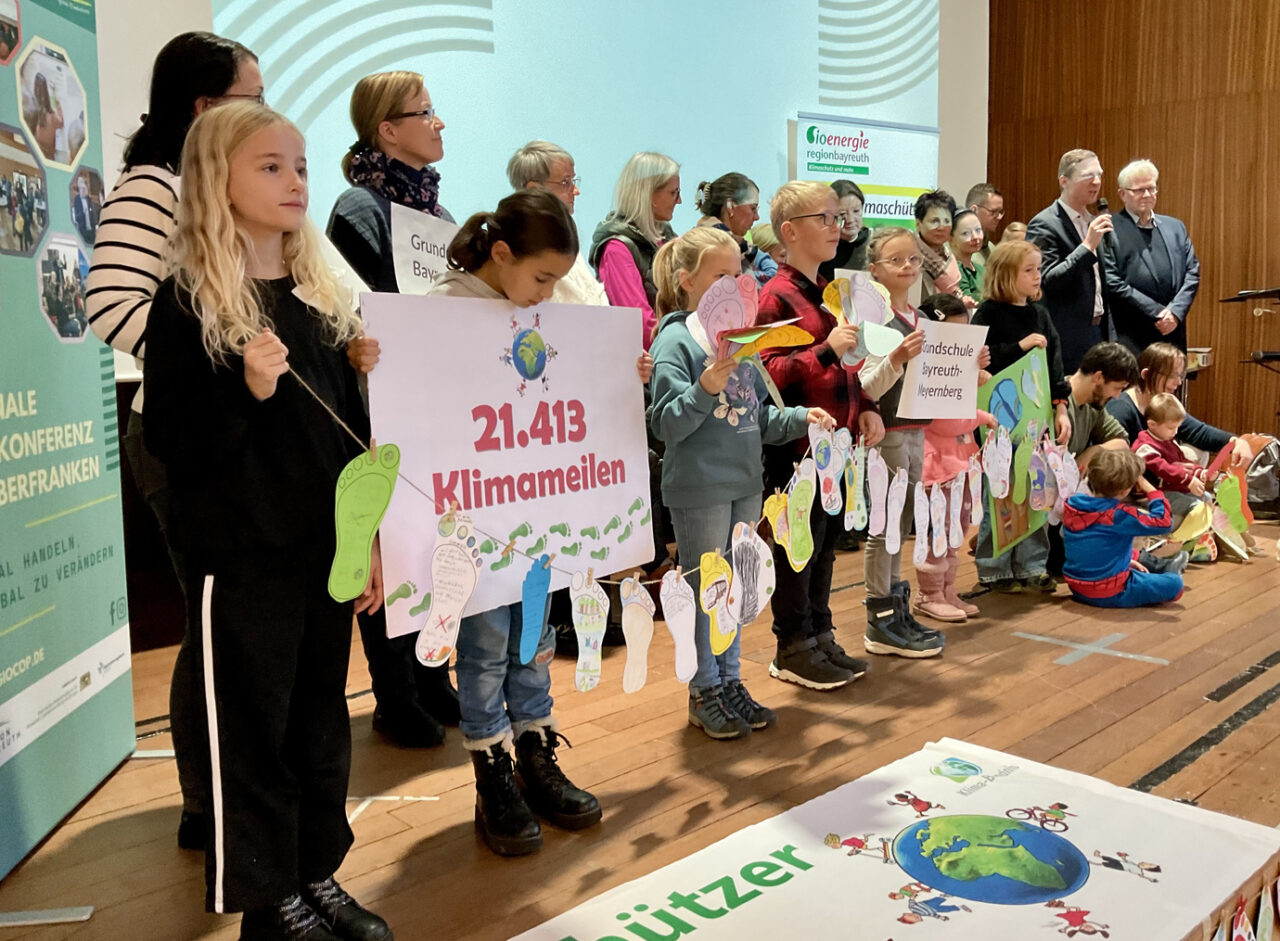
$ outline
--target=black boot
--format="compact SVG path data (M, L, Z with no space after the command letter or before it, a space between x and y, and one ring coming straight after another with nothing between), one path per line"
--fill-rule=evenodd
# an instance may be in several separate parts
M911 588L910 583L904 580L891 583L891 595L896 599L900 599L904 619L909 631L926 639L943 637L942 632L923 624L914 618L911 612Z
M299 894L295 893L274 905L245 913L241 923L240 941L344 941L341 937L332 933L319 915Z
M868 623L863 646L870 653L880 655L895 655L911 658L924 658L940 655L944 642L944 637L925 637L911 631L905 618L903 607L905 603L903 598L892 595L884 598L870 597L866 599Z
M471 755L476 776L477 796L475 819L477 829L487 846L495 853L506 856L524 855L538 851L542 844L541 828L516 784L511 757L501 742L483 750L472 750Z
M555 730L548 728L526 730L516 741L516 770L529 805L541 816L557 826L571 830L581 829L598 823L602 817L600 805L594 796L572 784L560 769L555 752L558 741L569 742Z
M460 709L457 691L450 679L448 666L426 667L415 662L414 673L418 703L425 712L443 726L458 726L460 719Z
M331 878L304 886L302 896L334 934L345 941L393 941L393 934L384 920L361 906Z
M411 699L406 701L376 705L371 727L401 748L423 748L441 745L445 739L445 728L422 708Z

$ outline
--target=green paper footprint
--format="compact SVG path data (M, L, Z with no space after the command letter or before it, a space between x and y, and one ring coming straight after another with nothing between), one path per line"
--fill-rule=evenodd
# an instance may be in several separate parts
M1019 504L1026 502L1029 479L1029 471L1033 448L1030 437L1024 437L1019 444L1015 452L1013 462L1012 500Z
M619 544L631 537L633 530L632 526L629 522L618 536L617 541Z
M366 452L351 460L341 472L336 486L335 517L337 545L328 582L328 592L338 602L350 601L360 595L369 579L372 543L393 494L401 453L395 444L385 444L378 448L378 457L375 462Z
M599 528L595 526L589 526L579 530L579 536L590 538L597 541L600 537Z
M409 609L409 614L412 618L426 611L431 607L432 597L432 592L427 592L419 603L413 607Z
M577 556L581 553L582 543L579 541L567 546L562 546L559 551L561 554L571 556Z
M607 546L590 552L591 557L599 561L604 561L609 556L609 549Z
M787 518L790 542L789 554L798 571L811 560L814 549L809 518L816 489L813 477L814 469L810 466L808 475L798 476L787 503ZM804 459L812 465L812 459Z
M1243 496L1239 481L1235 476L1227 475L1217 486L1215 495L1219 505L1227 517L1233 529L1240 534L1248 529L1248 521L1243 511Z
M570 528L567 523L562 522L552 525L549 529L550 533L559 535L567 539L570 535Z
M603 528L603 533L607 535L608 534L621 526L621 518L615 514Z

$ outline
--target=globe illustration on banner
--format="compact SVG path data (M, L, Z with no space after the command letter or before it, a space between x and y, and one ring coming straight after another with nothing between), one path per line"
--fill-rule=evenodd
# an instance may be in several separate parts
M892 841L896 862L913 879L946 894L981 902L1010 905L1034 905L1065 897L1079 890L1087 881L1090 867L1084 855L1070 842L1054 833L1010 819L983 815L951 815L920 820L904 830Z
M515 336L512 348L512 363L523 380L530 382L539 379L545 370L547 359L546 346L540 334L532 329L522 329Z

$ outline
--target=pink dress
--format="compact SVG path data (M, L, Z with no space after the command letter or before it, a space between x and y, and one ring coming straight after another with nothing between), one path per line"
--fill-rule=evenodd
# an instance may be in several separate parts
M973 419L935 419L925 427L924 458L921 480L928 487L935 483L946 483L968 469L969 457L979 451L973 432L976 428L985 423L991 418L990 414L980 410Z

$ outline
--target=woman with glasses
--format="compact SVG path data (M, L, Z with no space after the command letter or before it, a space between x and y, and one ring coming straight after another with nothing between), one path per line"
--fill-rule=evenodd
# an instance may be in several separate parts
M440 174L430 165L443 158L442 120L437 116L421 75L410 71L394 71L367 75L358 81L351 96L350 117L358 138L342 159L342 170L351 187L337 198L326 232L338 251L373 291L399 293L392 246L391 207L393 202L453 222L453 218L438 201ZM428 668L419 663L413 653L415 635L387 638L384 608L374 614L359 614L358 621L376 703L372 727L400 748L434 747L444 742L445 726L459 724L458 700L446 666ZM355 368L366 372L376 360L376 341L362 339L348 349ZM353 352L361 342L372 346L372 360L361 360Z
M697 225L714 227L731 234L737 242L743 257L743 273L753 274L761 288L778 271L778 265L766 251L746 241L746 236L758 218L759 190L755 183L743 174L732 171L712 181L698 183L694 204L703 215Z
M984 266L978 254L983 247L985 234L977 213L969 209L959 209L953 218L950 246L958 267L960 278L959 286L967 307L974 308L981 302Z
M946 191L937 190L921 194L914 207L917 249L922 259L921 290L924 297L939 293L949 294L965 299L960 286L960 272L958 264L950 249L953 219L956 208L954 200Z
M215 106L238 99L263 100L263 81L256 56L240 43L205 32L185 32L168 41L154 62L147 113L125 148L123 172L102 207L86 287L86 308L90 327L105 343L141 361L145 353L144 336L154 294L167 272L163 259L165 245L176 226L179 159L188 129L196 116ZM193 639L186 629L174 665L170 696L171 727L183 807L177 842L185 849L204 850L209 826L200 784L200 684ZM179 584L184 581L184 559L168 539L170 523L169 488L163 465L146 450L142 438L142 390L134 398L123 446L137 484L159 522Z

